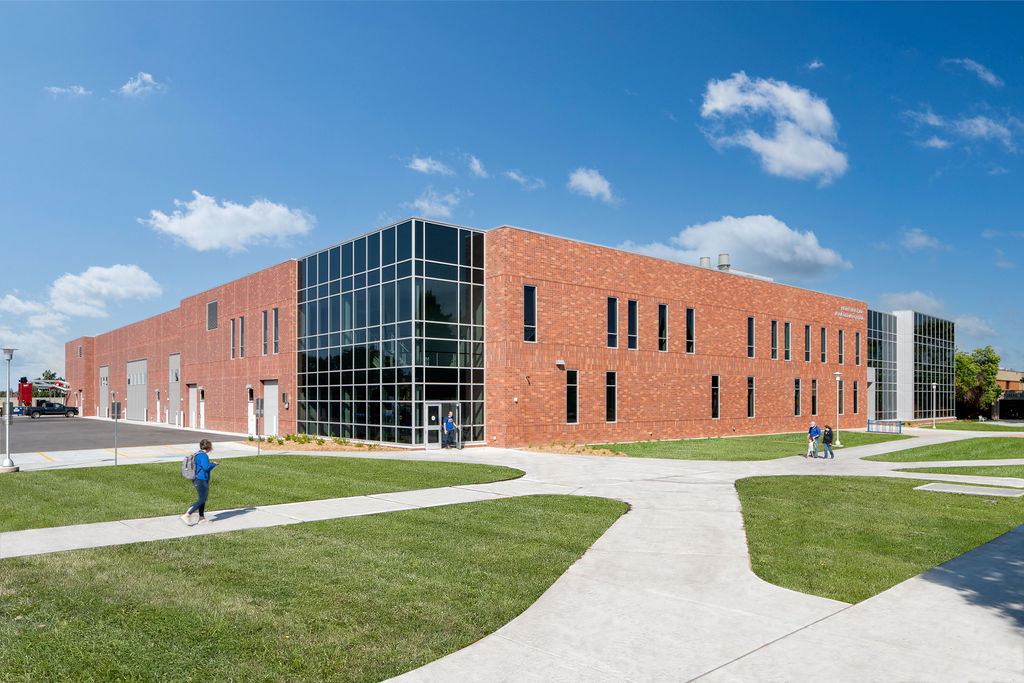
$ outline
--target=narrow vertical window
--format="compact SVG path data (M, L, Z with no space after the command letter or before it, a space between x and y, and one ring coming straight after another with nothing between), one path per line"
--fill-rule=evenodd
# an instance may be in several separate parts
M861 363L861 336L860 332L855 332L855 363L858 367Z
M268 311L264 310L262 313L262 355L268 355Z
M784 325L784 360L789 361L791 360L791 346L792 326L790 322L786 322Z
M616 422L617 418L617 401L616 372L606 372L606 422Z
M838 414L843 416L844 412L844 380L840 379L838 382Z
M566 423L575 425L578 421L578 370L566 370Z
M695 353L695 308L687 308L686 313L686 353Z
M771 360L778 360L778 320L771 320Z
M618 299L610 296L607 300L607 346L610 348L618 348L617 336L618 322Z
M812 350L811 349L811 325L805 325L805 332L804 336L805 348L805 362L810 362Z
M279 354L279 309L274 307L273 312L273 354Z
M748 376L747 381L747 408L748 418L752 418L755 417L755 378L752 376Z
M794 383L794 415L799 417L801 414L801 382L800 378L795 378Z
M215 300L207 303L207 330L217 329L218 325L218 302Z
M826 340L827 342L826 328L821 326L820 331L820 357L822 363L826 363Z
M536 295L536 286L524 285L524 304L523 308L524 314L523 322L524 326L524 342L537 342L537 318Z
M719 402L720 380L719 375L711 375L711 419L719 419Z
M838 364L844 364L844 343L845 339L844 334L844 330L840 329L838 332Z
M663 304L659 304L658 311L658 347L659 351L667 351L667 305Z
M748 317L747 322L747 358L755 358L755 347L754 324L754 317Z
M236 322L234 318L230 319L231 329L231 358L234 359L236 358L237 339L236 336Z
M854 380L853 385L853 398L852 396L853 404L852 409L854 414L858 414L859 410L859 384L857 380Z
M245 358L245 317L240 315L239 320L239 358Z
M628 300L627 305L627 348L635 350L638 346L638 302L635 300Z
M811 412L812 416L817 416L818 412L818 383L817 379L812 379L811 390Z

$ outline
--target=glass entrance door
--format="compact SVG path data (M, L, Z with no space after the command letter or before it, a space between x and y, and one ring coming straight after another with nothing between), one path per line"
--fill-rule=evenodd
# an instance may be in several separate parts
M425 418L424 422L425 428L425 448L430 449L440 449L441 445L441 405L435 403L431 404L425 404Z

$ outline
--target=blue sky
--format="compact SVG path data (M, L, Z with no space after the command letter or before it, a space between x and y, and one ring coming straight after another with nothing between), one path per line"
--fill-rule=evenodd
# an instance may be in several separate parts
M0 4L0 228L5 239L0 298L0 343L17 346L14 375L63 369L63 344L171 309L183 297L414 214L482 228L510 225L696 263L699 255L731 252L733 265L800 286L860 299L878 309L913 308L957 320L959 348L995 345L1005 366L1024 370L1024 191L1024 54L1019 43L1023 4L326 4L33 4Z

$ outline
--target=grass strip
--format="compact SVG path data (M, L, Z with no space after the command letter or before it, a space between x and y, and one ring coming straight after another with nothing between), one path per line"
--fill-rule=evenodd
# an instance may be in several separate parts
M976 420L961 420L954 422L943 422L936 425L938 429L953 430L980 431L1011 432L1020 432L1024 431L1024 427L1002 426L985 422L980 422Z
M978 460L997 459L1015 459L1024 458L1024 439L1012 437L994 437L990 438L975 438L914 448L888 453L865 457L864 460L891 462L914 462Z
M597 445L593 448L604 448L623 453L631 457L719 461L750 461L775 459L804 454L807 448L807 436L803 432L756 436L676 440ZM840 432L844 448L872 444L913 437L903 435L856 432Z
M222 459L213 472L208 508L214 510L497 481L522 476L521 471L505 467L475 464L293 455L269 455ZM0 531L6 531L176 514L181 514L195 499L195 489L181 476L179 461L158 463L24 472L0 477L0 500L4 501L5 514L0 517Z
M1024 465L1003 465L1001 466L978 466L927 468L911 468L896 470L901 472L949 474L975 476L1008 477L1024 478Z
M992 498L914 491L921 481L886 478L785 476L742 479L736 483L741 500L752 566L757 575L774 584L794 590L851 603L860 602L918 574L985 543L1024 523L1024 499Z
M619 501L571 496L535 496L308 523L291 526L5 560L0 565L0 633L4 680L376 681L403 673L457 650L498 629L532 604L628 507Z

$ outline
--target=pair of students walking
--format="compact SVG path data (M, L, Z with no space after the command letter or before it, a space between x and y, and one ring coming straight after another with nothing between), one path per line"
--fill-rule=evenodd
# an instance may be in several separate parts
M818 457L818 442L821 441L824 447L824 453L823 458L835 458L832 446L834 439L834 433L829 425L825 425L824 430L819 429L813 420L808 431L808 447L804 457Z

